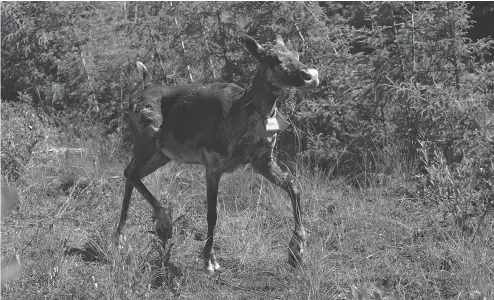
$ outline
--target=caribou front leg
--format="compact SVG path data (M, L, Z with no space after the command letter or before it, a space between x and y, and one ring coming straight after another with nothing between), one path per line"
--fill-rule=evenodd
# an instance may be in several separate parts
M293 182L293 177L290 173L282 171L278 165L274 162L271 157L261 159L257 159L251 163L255 171L263 176L273 183L281 188L289 194L292 203L295 227L289 246L289 263L294 267L298 266L302 261L306 239L306 234L301 222L300 194Z
M205 246L203 250L204 266L205 270L208 274L213 274L215 271L220 269L220 265L217 262L213 247L213 242L214 230L216 225L217 219L217 198L219 183L222 174L219 170L206 169L207 193L207 217L208 229L207 240Z

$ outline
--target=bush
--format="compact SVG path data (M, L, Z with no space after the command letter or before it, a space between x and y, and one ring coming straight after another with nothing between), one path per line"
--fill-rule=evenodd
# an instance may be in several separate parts
M47 135L48 129L48 123L44 114L39 110L24 102L7 102L3 101L1 108L1 125L2 129L1 146L2 150L1 152L2 176L11 181L15 181L19 179L24 167L30 159L32 153L36 146L40 141L44 140ZM21 98L27 95L20 95Z
M458 162L448 162L441 147L434 143L428 142L421 142L421 153L424 164L424 173L417 176L419 190L425 205L436 211L441 221L446 225L452 225L459 230L462 235L475 237L485 217L490 213L494 212L494 140L494 132L491 127L490 137L487 133L469 133L463 140L454 142L452 146L457 149L462 149L463 158Z

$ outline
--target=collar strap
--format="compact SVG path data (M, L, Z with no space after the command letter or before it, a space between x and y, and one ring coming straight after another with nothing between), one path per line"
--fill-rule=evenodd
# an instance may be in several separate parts
M248 102L244 105L245 110L246 110L249 117L253 115L256 111L255 106L252 100Z
M277 96L278 96L282 93L283 89L274 85L270 83L269 82L269 87L273 93Z
M244 105L245 110L246 110L249 117L253 115L256 111L254 103L251 101L250 101ZM271 116L267 118L271 118L276 117L277 113L277 109L278 108L274 107L274 110Z
M251 100L244 104L245 111L246 110L249 117L251 116L257 111L255 106L252 100ZM275 86L269 83L268 84L268 85L271 90L275 95L275 96L279 96L282 92L282 88L278 87ZM276 115L276 107L275 110L272 116L271 117L277 116ZM244 94L244 98L246 95L247 94Z

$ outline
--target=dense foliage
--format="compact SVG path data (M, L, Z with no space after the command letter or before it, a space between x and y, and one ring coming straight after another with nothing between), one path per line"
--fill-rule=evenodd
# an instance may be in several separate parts
M2 102L2 133L1 146L2 150L1 155L2 177L11 180L18 180L21 176L24 167L28 162L37 144L43 140L46 135L46 130L47 126L46 118L43 118L44 114L30 105L23 102L6 104Z
M142 61L149 69L154 81L170 85L184 83L234 82L246 87L253 76L255 64L242 48L238 38L246 33L263 42L270 41L275 33L281 34L290 46L300 52L301 60L318 68L322 80L320 89L309 92L288 92L279 104L295 126L282 135L279 153L290 158L299 157L336 175L354 175L364 173L393 173L397 157L417 165L417 183L424 196L433 201L452 203L452 198L475 204L476 212L468 212L480 217L492 204L494 162L493 155L494 122L492 40L488 38L471 40L466 36L472 25L468 4L457 2L364 2L360 3L314 2L2 2L2 80L1 95L3 101L27 103L41 108L59 124L81 136L89 126L103 126L105 134L121 133L124 128L124 108L136 89L135 60ZM446 210L457 215L460 206L455 204ZM8 119L10 111L2 106L2 119ZM484 14L492 13L492 5L483 7ZM3 127L2 149L9 148L4 142L6 135ZM9 165L2 156L3 167Z

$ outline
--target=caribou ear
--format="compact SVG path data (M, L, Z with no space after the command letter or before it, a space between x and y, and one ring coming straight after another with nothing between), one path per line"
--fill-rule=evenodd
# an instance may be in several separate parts
M285 44L282 38L279 34L276 34L275 41L275 43L279 45L284 46Z
M255 40L249 36L246 35L242 37L242 40L245 47L249 53L258 59L260 59L260 58L264 52L264 48L260 45L258 44L256 40Z
M137 69L140 77L141 76L142 76L142 80L145 82L149 76L149 72L147 68L142 62L138 61L136 61Z

